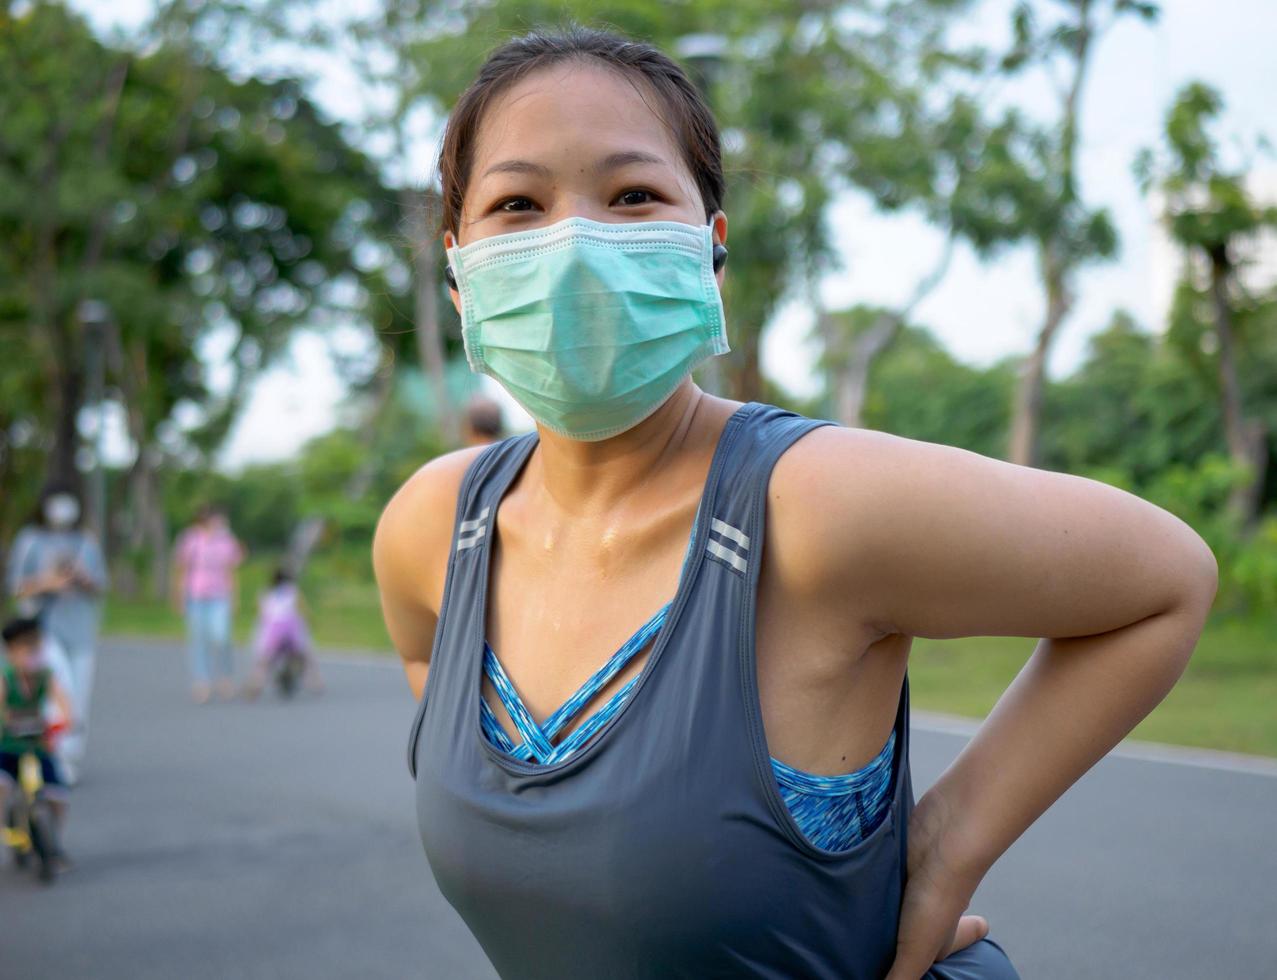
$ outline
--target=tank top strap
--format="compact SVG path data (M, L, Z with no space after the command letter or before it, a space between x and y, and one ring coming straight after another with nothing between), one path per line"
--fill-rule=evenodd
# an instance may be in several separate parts
M464 637L483 636L483 618L487 592L488 548L493 537L498 503L519 473L539 440L534 432L512 437L488 446L470 465L459 487L444 590L433 645L426 688L419 702L411 730L408 751L409 771L416 777L415 748L429 698L433 696L457 705L466 694L467 665L449 662L461 656L482 654L466 648Z
M733 687L743 694L742 704L758 777L765 784L775 779L767 752L757 685L755 654L757 596L766 528L768 490L772 474L780 457L805 435L832 422L810 419L770 405L751 403L743 408L717 473L708 490L699 538L703 563L689 620L722 639L736 656L687 659L712 679L701 690L724 690ZM906 817L912 806L912 791L907 762L909 754L909 694L907 677L901 690L894 730L896 735L890 794ZM768 801L782 824L789 824L779 793L768 793ZM706 654L723 649L706 634L699 646Z
M485 548L491 535L491 527L499 501L523 467L537 442L537 434L533 432L499 441L486 448L471 464L459 489L453 534L452 559L467 552L480 552Z
M707 500L705 556L712 561L725 566L744 578L752 592L756 584L760 562L767 493L772 471L782 454L806 434L831 422L809 419L770 405L750 403L743 413L742 423L724 454L721 470Z

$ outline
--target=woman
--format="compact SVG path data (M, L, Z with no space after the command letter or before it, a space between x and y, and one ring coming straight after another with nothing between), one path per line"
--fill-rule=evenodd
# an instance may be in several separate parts
M23 613L38 618L42 629L45 659L69 694L77 725L61 739L58 752L64 780L73 785L81 774L85 755L101 601L108 582L102 554L95 536L83 528L81 500L73 487L55 482L42 489L35 518L18 533L9 552L7 585Z
M217 506L206 505L200 509L194 524L179 535L175 547L175 568L173 578L173 604L185 614L188 633L188 651L192 682L192 699L198 704L207 703L212 692L211 681L216 680L217 694L226 700L234 696L234 660L231 632L236 591L235 574L246 555L243 547L231 531L224 512Z
M417 472L386 507L373 549L385 617L414 694L421 697L410 746L423 843L440 886L503 976L997 978L1017 975L978 917L961 915L987 869L1035 819L1163 698L1185 667L1215 592L1215 561L1197 536L1174 517L1125 493L1086 480L1009 465L953 449L815 423L765 406L736 404L701 392L688 374L700 360L726 350L720 299L728 230L717 132L708 108L677 66L649 46L581 30L516 39L494 52L451 115L440 158L449 277L472 367L496 377L538 422L536 434L439 458ZM914 808L909 781L906 668L911 636L1046 636L971 743Z

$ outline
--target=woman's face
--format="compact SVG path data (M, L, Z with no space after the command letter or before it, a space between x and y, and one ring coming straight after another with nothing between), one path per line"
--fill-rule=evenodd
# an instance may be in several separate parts
M57 529L63 529L68 528L75 524L80 515L80 503L74 495L69 493L60 492L50 495L45 501L43 507L43 515L48 526Z
M697 187L671 131L655 110L657 97L609 69L585 64L563 64L531 74L508 90L487 109L478 128L472 166L456 238L449 232L444 236L447 247L497 235L544 227L574 216L611 223L665 220L704 225L706 212ZM715 242L725 242L727 220L720 212L713 219Z

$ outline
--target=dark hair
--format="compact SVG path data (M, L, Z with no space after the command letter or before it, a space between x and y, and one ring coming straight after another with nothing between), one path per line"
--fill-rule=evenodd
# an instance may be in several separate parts
M86 517L84 510L84 500L77 486L69 481L54 479L45 484L39 493L35 512L32 522L42 527L48 527L48 521L44 513L45 506L50 498L60 495L67 495L75 498L80 505L80 515L70 526L77 528L82 528Z
M486 397L478 396L470 400L466 408L466 420L469 427L476 435L495 439L501 436L503 428L503 420L501 407L494 401Z
M204 501L197 508L195 512L194 519L196 522L201 523L215 516L226 516L226 510L224 506L217 502L213 501Z
M649 87L661 101L665 122L671 127L700 193L707 219L721 208L724 192L720 139L717 124L703 96L679 65L653 46L598 29L571 26L555 32L536 30L507 42L491 52L472 84L462 93L448 119L438 163L442 187L442 228L457 234L465 191L471 174L473 144L484 112L496 97L534 71L569 61L592 61Z
M6 622L0 632L6 645L10 645L16 641L28 638L37 639L41 633L41 628L38 619L27 617L17 617Z

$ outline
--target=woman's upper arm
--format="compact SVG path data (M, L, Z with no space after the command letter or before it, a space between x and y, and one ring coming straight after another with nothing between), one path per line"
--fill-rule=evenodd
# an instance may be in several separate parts
M440 457L423 466L404 484L387 505L378 524L373 543L373 564L387 631L402 660L414 696L419 698L424 688L445 583L458 491L467 469L479 450L465 450Z
M6 570L6 585L10 594L15 595L19 592L25 580L34 573L27 570L28 561L34 546L34 536L30 528L24 528L19 531L12 544L9 553L8 566Z
M1170 514L1130 494L1088 479L1017 466L960 450L858 430L833 429L814 432L780 462L788 471L787 485L805 487L806 504L789 519L804 524L811 557L805 568L812 581L862 608L868 626L885 631L938 638L971 635L1014 635L1056 638L1104 633L1165 611L1183 601L1209 602L1214 593L1215 563L1209 549L1187 525Z
M91 534L85 534L83 545L83 566L98 592L105 592L109 584L108 575L100 545L95 535Z

